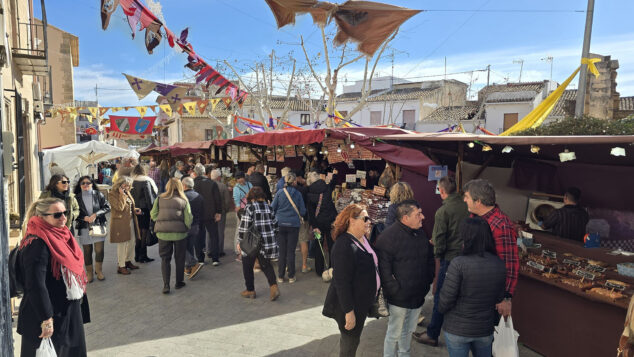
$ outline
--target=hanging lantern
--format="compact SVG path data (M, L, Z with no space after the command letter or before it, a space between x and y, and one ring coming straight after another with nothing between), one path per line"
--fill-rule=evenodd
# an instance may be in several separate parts
M486 144L484 144L482 148L482 151L486 152L487 151L491 151L492 149L492 147L490 145Z
M575 160L576 158L575 152L571 152L567 149L564 150L566 151L559 153L560 161L563 162Z
M535 145L531 145L530 149L531 153L538 154L541 148L539 146Z
M502 153L508 154L509 153L514 149L510 146L506 146L502 149Z

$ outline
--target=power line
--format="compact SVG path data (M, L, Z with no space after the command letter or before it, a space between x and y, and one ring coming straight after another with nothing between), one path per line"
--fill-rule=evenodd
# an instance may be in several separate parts
M492 9L488 10L474 9L431 9L422 11L429 12L467 12L490 13L585 13L585 10L566 10L534 9Z

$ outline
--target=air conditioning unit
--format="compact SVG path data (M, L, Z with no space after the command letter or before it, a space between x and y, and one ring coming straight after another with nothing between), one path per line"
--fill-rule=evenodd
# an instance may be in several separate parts
M550 200L541 195L537 197L529 197L526 213L526 217L525 221L529 225L531 229L544 230L539 226L539 222L544 220L551 212L564 206L564 203L560 201Z

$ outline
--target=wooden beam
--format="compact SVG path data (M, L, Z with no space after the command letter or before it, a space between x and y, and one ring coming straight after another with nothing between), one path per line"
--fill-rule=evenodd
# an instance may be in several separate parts
M253 147L249 147L250 150L256 157L259 162L263 162L264 164L263 155L261 153L257 153L254 149Z
M473 180L479 178L480 176L496 157L496 155L491 155L480 167L474 174L471 178L471 180Z

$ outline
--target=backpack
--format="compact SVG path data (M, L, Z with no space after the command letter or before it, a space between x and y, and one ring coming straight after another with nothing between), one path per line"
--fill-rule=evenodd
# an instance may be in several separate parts
M24 292L24 283L23 279L21 266L20 261L20 256L19 245L14 248L10 252L8 261L9 265L9 276L10 296L11 298L18 297L22 297Z

